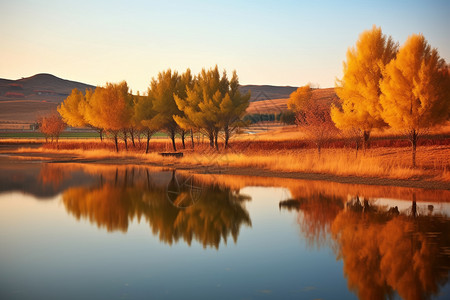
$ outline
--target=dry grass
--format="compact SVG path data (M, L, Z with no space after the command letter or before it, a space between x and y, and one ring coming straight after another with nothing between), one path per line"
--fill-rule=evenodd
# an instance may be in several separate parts
M364 156L360 155L356 159L354 153L340 149L328 149L322 152L320 158L315 150L309 149L288 153L283 152L264 154L239 154L229 153L215 157L206 155L194 154L185 157L180 161L185 164L215 165L227 167L267 169L273 171L288 172L322 173L347 176L359 176L380 177L404 179L413 178L417 178L428 173L426 169L422 168L410 168L407 163L397 161L393 157L389 160L380 157L375 151L369 152Z
M183 158L161 157L156 151L148 154L132 151L122 151L118 153L108 149L85 150L81 149L63 150L40 148L36 149L22 148L17 152L34 152L38 155L44 153L52 153L60 155L73 155L94 160L107 159L136 159L143 162L173 166L181 165L190 166L203 166L264 169L279 172L293 172L316 173L350 176L377 177L399 179L430 179L450 182L450 146L424 146L418 148L417 157L417 168L411 168L411 154L408 148L381 148L369 149L364 156L361 152L356 158L355 152L349 149L324 149L319 157L316 150L312 149L267 151L243 151L243 153L227 152L219 152L210 150L206 147L195 152L186 151Z
M313 145L309 142L298 137L294 139L288 138L290 134L298 133L297 129L289 128L284 131L284 139L273 138L267 139L256 136L247 139L243 138L233 139L230 144L230 150L212 151L205 139L202 144L196 140L195 152L190 149L190 140L185 141L188 149L180 151L184 152L184 158L162 157L157 152L171 152L171 142L167 139L152 139L150 143L150 154L144 154L145 146L143 142L133 147L129 142L129 151L125 151L123 142L119 144L120 152L116 154L112 140L101 141L97 140L62 140L57 144L45 144L39 148L31 149L23 148L18 152L34 152L39 155L46 152L55 155L77 156L95 160L108 159L124 159L129 158L159 165L214 166L240 168L265 169L277 172L296 172L329 174L345 176L358 176L403 179L415 179L436 180L450 182L450 138L446 133L450 128L448 126L435 131L434 135L420 140L417 152L417 168L411 168L411 154L409 142L400 136L379 136L372 140L372 148L367 150L365 155L360 151L356 157L351 143L343 139L338 139L327 143L319 157ZM25 140L21 139L18 143L22 145L43 142L35 139ZM5 145L9 143L14 144L14 139L0 141ZM181 143L177 141L177 146L181 150Z

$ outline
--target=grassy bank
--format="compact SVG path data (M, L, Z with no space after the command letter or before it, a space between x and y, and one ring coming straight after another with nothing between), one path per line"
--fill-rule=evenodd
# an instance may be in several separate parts
M110 159L131 159L146 163L164 166L178 167L187 166L196 167L200 166L214 168L249 168L254 169L256 175L259 169L280 172L296 172L329 174L341 176L355 176L418 180L433 180L450 182L450 145L424 145L419 147L417 153L417 168L411 168L411 153L409 147L384 147L368 149L365 154L360 151L357 157L355 151L350 148L333 148L323 149L320 157L314 148L309 148L290 150L271 150L267 148L254 149L249 147L236 150L239 144L226 151L219 151L212 150L205 144L197 145L196 150L185 150L183 158L162 157L157 152L167 150L168 144L167 140L153 141L151 154L144 154L142 149L135 149L128 151L115 152L109 143L82 143L82 148L73 148L74 141L66 143L61 142L58 150L48 144L36 149L20 148L20 152L32 152L38 154L46 153L57 155L66 154L95 160Z

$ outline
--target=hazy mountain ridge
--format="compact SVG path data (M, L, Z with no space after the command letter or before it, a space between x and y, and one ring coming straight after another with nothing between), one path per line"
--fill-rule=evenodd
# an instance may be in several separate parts
M62 79L50 74L41 73L30 77L22 78L17 80L5 79L0 79L0 101L23 100L44 100L54 102L62 102L70 93L75 88L83 91L87 88L95 88L95 86L79 82Z
M30 77L22 78L17 80L5 79L0 79L0 100L43 100L61 102L69 95L72 89L76 88L83 91L87 88L95 88L95 86L83 83L60 78L51 74L41 73ZM297 87L285 86L259 85L241 85L239 90L243 93L251 92L251 97L250 101L260 101L272 99L288 98L291 93L297 89Z
M95 89L95 86L79 82L63 79L50 74L41 73L33 76L16 80L6 79L0 79L0 123L31 123L35 121L37 117L42 116L56 109L57 105L63 101L70 93L72 89L76 88L84 92L87 88L91 88ZM279 112L287 109L287 99L291 93L298 87L286 86L258 85L242 85L239 90L243 93L251 92L251 104L248 110L249 113L260 113ZM329 102L337 97L332 87L327 89L317 89L313 91L313 99Z

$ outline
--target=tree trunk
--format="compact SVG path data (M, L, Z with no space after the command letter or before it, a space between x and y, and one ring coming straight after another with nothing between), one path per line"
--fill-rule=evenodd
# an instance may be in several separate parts
M229 128L227 124L224 128L225 139L224 144L224 148L227 149L228 147L228 143L230 135Z
M118 140L117 133L114 133L114 138L115 144L116 152L119 152L118 145Z
M412 167L415 168L416 166L416 152L417 142L418 134L416 130L414 129L413 129L410 136L410 140L412 145Z
M357 158L358 157L359 143L357 138L355 142L356 146L356 151L355 158Z
M127 140L127 131L125 130L123 130L123 136L124 134L123 139L125 144L125 148L127 152L128 151Z
M368 131L364 130L363 133L363 151L364 155L366 152L367 147L368 149L368 141L370 137L370 131Z
M172 141L173 151L175 152L177 151L175 141L175 131L173 130L170 131L170 136Z
M133 128L131 128L130 131L131 138L133 147L135 148L135 144L134 135L135 133Z
M103 142L103 129L98 129L99 134L101 142Z
M217 129L214 133L214 145L217 151L218 149L219 151L218 142L218 133L219 133Z
M142 131L138 130L137 135L138 143L139 147L139 151L141 148L141 135Z
M213 131L209 131L208 134L208 135L210 142L210 147L213 148L214 148L214 133Z
M149 148L149 143L151 134L149 129L148 131L147 129L147 133L146 148L146 152L145 152L147 155Z
M186 134L185 130L181 130L180 136L181 134L182 145L183 149L187 148L185 146L185 134Z
M191 141L192 149L194 149L194 140L193 131L191 128L190 133L191 137Z

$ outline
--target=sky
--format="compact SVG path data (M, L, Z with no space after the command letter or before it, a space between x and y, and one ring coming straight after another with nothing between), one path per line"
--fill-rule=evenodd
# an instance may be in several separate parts
M0 78L17 79L40 73L49 73L62 78L97 85L126 80L133 91L146 92L152 77L169 68L183 73L189 67L194 73L216 65L230 74L233 70L237 71L241 84L259 84L300 86L310 83L322 88L333 87L336 79L342 76L342 66L347 49L355 44L360 33L376 25L402 45L410 34L422 33L431 45L438 49L441 57L450 63L450 1L402 1L330 1L193 1L151 1L117 0L99 1L89 0L66 1L62 0L50 1L0 0Z

